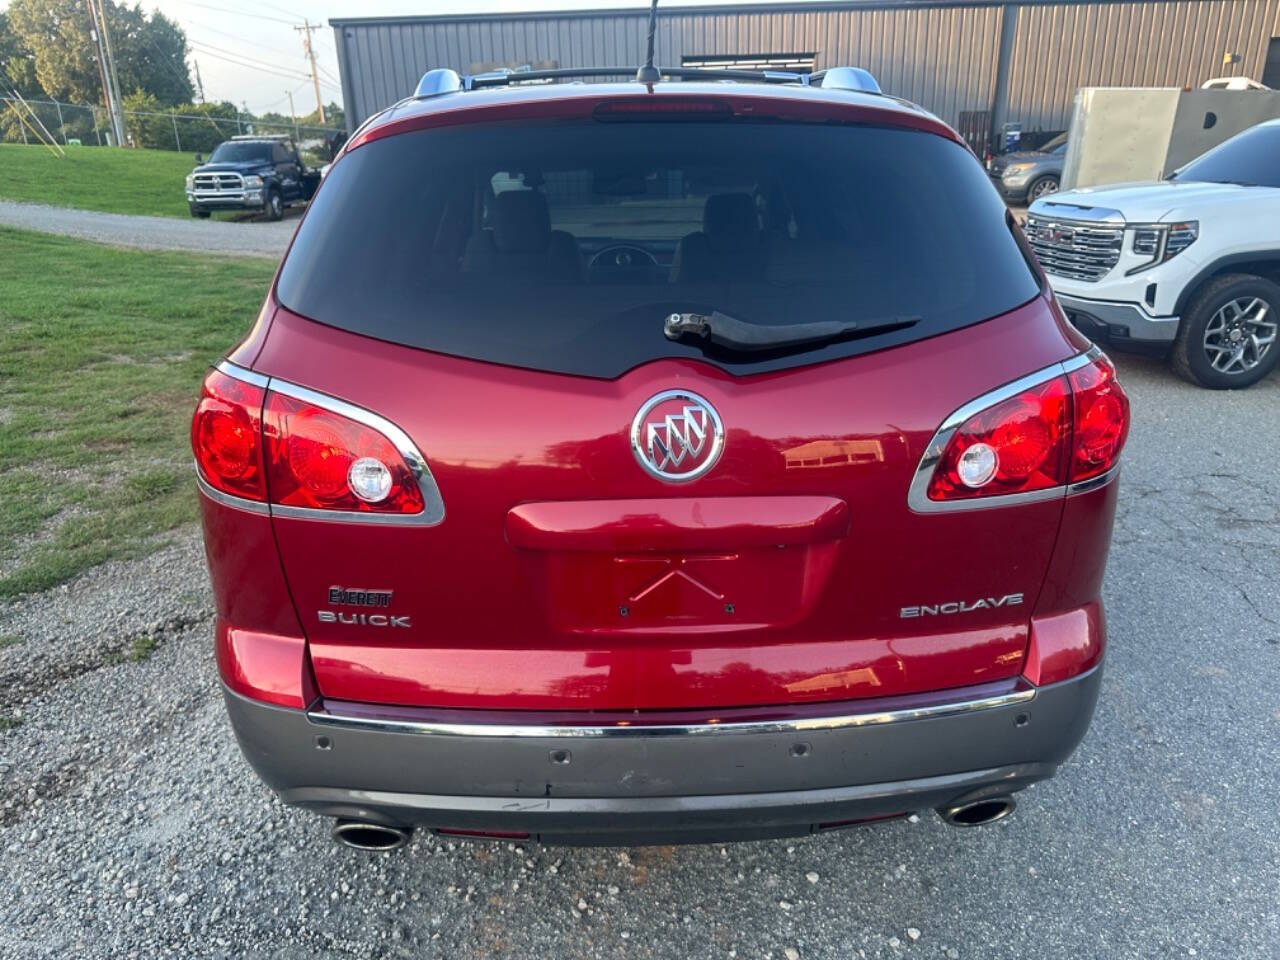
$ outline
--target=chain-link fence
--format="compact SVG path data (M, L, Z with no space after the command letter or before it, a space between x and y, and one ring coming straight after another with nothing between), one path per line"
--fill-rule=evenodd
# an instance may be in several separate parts
M337 132L335 128L285 122L271 122L240 115L224 105L186 106L175 112L124 111L128 145L153 149L208 153L219 143L237 134L290 134L299 142L323 139L326 135ZM58 142L67 145L106 146L112 143L110 120L105 108L43 99L26 99L26 103ZM18 115L22 105L0 95L0 142L31 143L38 142Z

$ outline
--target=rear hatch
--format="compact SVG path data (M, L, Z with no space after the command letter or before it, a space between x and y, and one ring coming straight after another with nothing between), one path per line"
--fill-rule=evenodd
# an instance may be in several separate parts
M641 115L622 123L591 119L473 124L398 134L355 149L334 166L303 224L278 281L279 310L255 369L374 411L404 430L426 458L445 507L439 525L381 525L278 516L273 520L286 575L306 628L317 682L325 697L392 704L503 709L669 709L781 704L938 690L1017 675L1025 649L1029 616L1057 535L1062 502L928 515L911 512L906 494L925 446L946 415L973 398L1070 353L981 168L962 146L936 134L874 125L784 124L740 117L679 124ZM719 312L766 328L850 319L867 328L832 340L752 349L663 334L668 314ZM904 617L905 608L1020 596L1024 602L990 603L955 616ZM388 619L367 616L371 593Z

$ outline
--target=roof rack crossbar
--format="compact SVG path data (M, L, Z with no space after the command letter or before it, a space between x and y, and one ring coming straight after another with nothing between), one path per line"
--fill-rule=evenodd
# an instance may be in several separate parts
M507 85L520 82L615 77L634 79L634 68L619 66L615 67L565 68L523 71L499 70L463 78L467 89ZM721 80L774 83L807 83L807 74L778 71L752 71L699 68L660 68L659 72L663 77L673 79Z
M463 76L448 68L433 69L424 74L414 94L415 98L431 97L460 91L530 82L550 82L558 80L581 80L600 78L634 79L634 69L626 66L514 70L503 68L473 75ZM754 71L735 69L697 68L656 68L661 76L668 79L777 84L794 84L879 94L880 88L873 75L861 68L840 66L812 73L772 70Z

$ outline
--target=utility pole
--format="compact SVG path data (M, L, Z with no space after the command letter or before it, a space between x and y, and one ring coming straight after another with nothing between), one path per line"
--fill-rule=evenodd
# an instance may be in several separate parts
M287 93L290 105L290 114L293 121L295 137L295 143L298 138L299 134L296 111L294 105L293 93L290 89Z
M97 0L97 8L102 36L106 54L106 72L112 88L119 130L120 145L124 146L127 132L122 97L115 65L114 53L107 22L106 10L103 0Z
M113 96L108 77L106 65L106 55L98 22L97 13L94 0L86 0L87 7L90 17L90 33L96 47L98 63L104 98L104 102L110 121L111 132L116 141L115 146L123 146L122 133L119 125Z
M205 104L205 96L198 61L193 58L193 61L197 83L198 95L201 103Z
M295 26L294 29L302 34L305 54L309 61L314 90L316 98L319 118L321 125L326 124L326 118L320 92L316 62L311 41L311 33L316 30L321 29L321 25L311 25L308 20L304 20L304 26L300 27Z

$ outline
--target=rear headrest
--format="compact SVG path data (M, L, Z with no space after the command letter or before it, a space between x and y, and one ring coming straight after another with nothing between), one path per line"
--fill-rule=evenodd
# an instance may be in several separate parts
M493 218L493 239L497 250L502 253L530 253L543 251L547 248L551 234L549 208L544 195L532 190L512 190L499 193L494 197Z
M705 202L703 220L703 232L713 238L724 238L755 235L759 230L759 219L754 198L749 193L727 193L709 196Z

